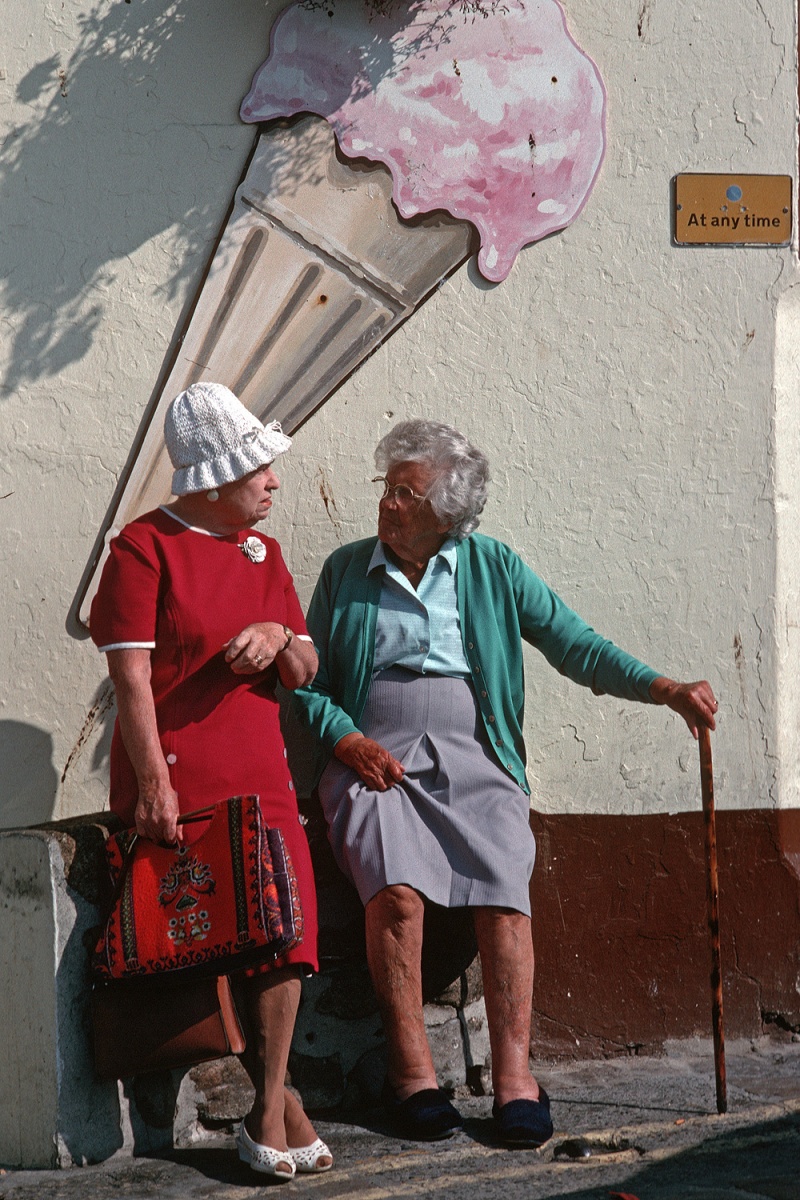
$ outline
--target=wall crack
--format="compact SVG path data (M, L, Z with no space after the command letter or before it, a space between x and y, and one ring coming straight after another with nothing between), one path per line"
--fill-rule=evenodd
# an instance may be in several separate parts
M63 785L69 771L78 759L98 720L113 707L115 700L115 691L110 679L102 689L97 700L88 712L75 744L68 757L60 780Z

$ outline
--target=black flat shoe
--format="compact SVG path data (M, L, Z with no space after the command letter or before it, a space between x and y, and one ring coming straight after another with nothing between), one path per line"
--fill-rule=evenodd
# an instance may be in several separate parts
M449 1137L462 1127L462 1117L441 1089L424 1089L401 1101L396 1099L388 1082L383 1086L382 1103L393 1124L402 1135L415 1140L441 1140Z
M501 1106L494 1103L492 1113L496 1123L499 1137L503 1144L510 1147L529 1148L537 1148L549 1140L553 1133L549 1098L544 1089L540 1088L538 1100L521 1099L513 1100Z

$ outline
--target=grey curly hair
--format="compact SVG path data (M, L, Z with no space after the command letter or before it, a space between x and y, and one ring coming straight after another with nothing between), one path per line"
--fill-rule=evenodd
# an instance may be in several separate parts
M450 534L460 542L479 526L479 514L483 511L488 495L489 469L487 457L469 442L465 436L449 424L415 417L399 423L382 438L375 450L376 467L384 473L401 462L419 462L429 466L436 472L436 477L427 495L436 518L450 523Z

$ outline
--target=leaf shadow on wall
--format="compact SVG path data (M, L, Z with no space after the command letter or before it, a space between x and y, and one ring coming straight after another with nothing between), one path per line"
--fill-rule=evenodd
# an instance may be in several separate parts
M240 0L233 5L217 0L199 6L188 0L137 0L136 5L103 1L77 17L78 32L68 59L52 54L33 66L17 84L16 100L31 113L5 137L0 179L7 241L1 293L4 310L14 315L4 390L12 391L34 381L54 376L85 357L113 299L121 335L126 321L137 324L137 296L115 293L116 267L168 229L175 229L162 287L166 299L184 295L201 272L243 165L231 154L230 184L219 184L223 146L217 147L216 185L203 189L209 146L203 128L238 124L236 105L265 52L270 19L280 7L278 0ZM225 78L224 100L208 79ZM184 168L167 173L162 165L170 160Z
M117 334L128 339L138 323L136 294L118 294L115 266L170 229L170 240L162 287L166 300L184 296L186 314L245 164L232 154L228 179L220 183L224 151L215 132L216 161L209 166L209 142L203 129L238 125L238 106L268 48L270 24L285 5L281 0L212 0L200 6L189 0L139 0L134 4L104 0L76 18L78 33L68 60L52 54L31 67L17 85L16 100L31 113L6 136L0 174L6 231L13 230L0 289L4 310L15 315L3 390L11 391L41 378L52 378L87 355L113 301ZM422 41L446 49L454 17L437 16L409 48ZM366 55L371 77L391 68L391 59L382 36L376 31ZM299 189L316 164L291 162ZM184 320L165 332L165 341L175 340ZM355 97L364 84L356 80L349 87ZM107 336L112 361L118 350ZM110 378L118 367L109 363ZM215 90L213 79L225 81Z

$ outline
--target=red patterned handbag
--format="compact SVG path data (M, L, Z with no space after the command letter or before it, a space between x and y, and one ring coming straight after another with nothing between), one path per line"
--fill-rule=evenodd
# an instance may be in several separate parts
M97 981L173 974L182 977L199 974L218 975L277 959L302 940L303 922L296 877L280 831L265 825L256 795L236 797L185 818L209 820L209 828L191 845L168 848L140 838L130 829L112 836L105 845L116 897L92 957L92 972Z

